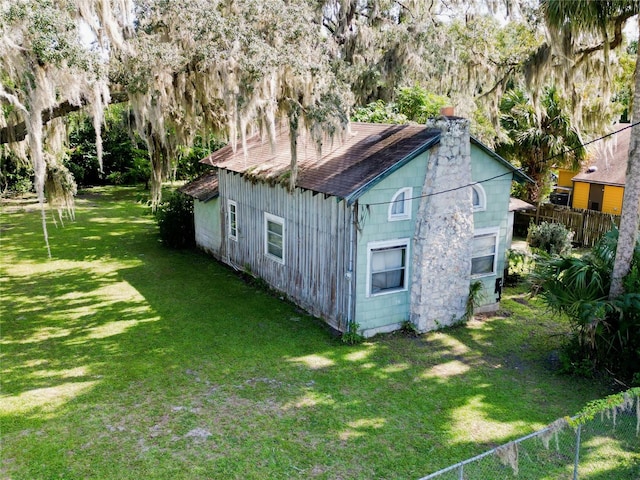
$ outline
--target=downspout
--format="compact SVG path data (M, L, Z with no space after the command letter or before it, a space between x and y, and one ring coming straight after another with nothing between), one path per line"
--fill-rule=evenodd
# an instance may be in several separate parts
M347 321L346 330L348 330L353 321L353 306L354 302L353 299L354 295L353 286L353 274L354 258L355 244L356 214L357 202L350 207L350 219L349 248L348 270L347 270L346 275L348 292L347 315Z

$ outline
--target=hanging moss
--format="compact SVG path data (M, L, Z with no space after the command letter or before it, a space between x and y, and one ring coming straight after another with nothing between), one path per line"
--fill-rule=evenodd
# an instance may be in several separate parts
M512 442L500 447L495 450L495 455L499 458L501 462L505 465L511 466L515 475L517 475L519 470L518 461L519 454L518 449L518 444L515 442Z

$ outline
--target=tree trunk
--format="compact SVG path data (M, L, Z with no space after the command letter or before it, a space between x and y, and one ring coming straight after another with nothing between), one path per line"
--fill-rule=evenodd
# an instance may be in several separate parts
M632 121L635 125L632 129L629 150L629 156L626 174L626 178L621 215L618 241L612 276L609 299L615 298L624 292L622 280L628 274L634 250L638 237L638 232L640 224L640 125L636 125L640 121L640 50L638 50L635 77L635 86Z

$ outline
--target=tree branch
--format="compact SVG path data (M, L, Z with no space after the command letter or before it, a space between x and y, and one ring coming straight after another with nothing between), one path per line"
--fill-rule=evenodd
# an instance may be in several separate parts
M72 104L67 101L62 102L54 107L43 112L42 117L44 125L55 118L62 117L79 110L87 104L84 98L82 103L78 105ZM27 134L26 122L24 121L17 124L0 128L0 144L4 144L22 141L26 138ZM128 101L128 94L124 92L118 92L111 95L111 103L122 103Z
M628 19L636 14L632 12L628 12L616 18L614 24L614 37L608 45L609 49L613 50L623 43L623 39L622 28ZM580 55L581 57L578 63L580 63L591 54L597 51L605 49L605 42L602 43L583 48L576 51L576 55Z

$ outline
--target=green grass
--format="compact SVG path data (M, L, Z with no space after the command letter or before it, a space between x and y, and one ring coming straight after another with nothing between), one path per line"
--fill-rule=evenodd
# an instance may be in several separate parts
M134 188L93 189L78 198L76 220L57 228L48 224L53 258L47 260L38 211L31 205L3 204L1 220L1 394L2 477L16 479L199 479L203 478L250 479L320 478L325 479L414 479L544 427L559 417L577 412L587 401L607 394L601 383L558 375L550 359L562 343L567 326L517 290L508 290L499 315L470 321L466 327L431 333L414 338L399 334L377 337L357 346L347 346L329 333L322 323L284 302L241 281L236 274L200 252L167 250L159 243L155 224L144 204L137 201L144 193Z

